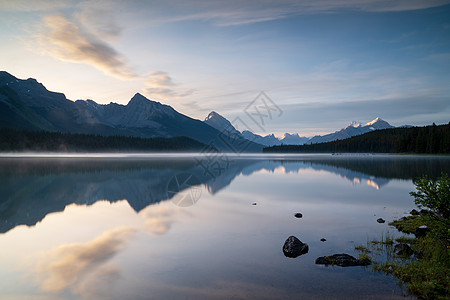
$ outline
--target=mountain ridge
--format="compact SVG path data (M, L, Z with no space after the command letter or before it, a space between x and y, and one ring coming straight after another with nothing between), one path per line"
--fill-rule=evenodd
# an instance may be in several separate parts
M99 104L92 100L82 100L72 101L66 98L63 93L48 91L42 83L30 78L25 80L19 79L5 71L0 72L0 127L34 130L59 131L65 133L96 134L107 136L116 135L147 138L156 137L168 137L185 136L223 151L260 152L264 146L245 140L241 137L237 137L239 143L246 145L245 149L238 149L221 137L222 133L210 125L180 113L170 106L149 99L137 92L126 105L114 103L106 104Z
M332 133L326 134L321 136L319 135L313 137L307 142L304 144L313 144L324 143L333 141L346 139L355 136L361 135L371 131L383 129L396 128L390 124L379 117L376 117L375 119L363 125L359 122L353 121L346 127Z

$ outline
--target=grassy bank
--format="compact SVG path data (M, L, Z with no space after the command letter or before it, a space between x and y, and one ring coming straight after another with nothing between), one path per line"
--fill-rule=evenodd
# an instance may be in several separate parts
M449 179L446 174L434 181L422 178L415 182L417 191L411 193L420 209L421 207L427 208L419 211L413 210L411 215L389 223L399 231L408 235L395 239L387 234L379 240L368 241L366 246L360 245L354 248L363 254L369 256L373 262L373 270L390 274L397 278L401 284L405 285L408 292L422 299L450 299L450 223L448 214L450 193L449 188Z

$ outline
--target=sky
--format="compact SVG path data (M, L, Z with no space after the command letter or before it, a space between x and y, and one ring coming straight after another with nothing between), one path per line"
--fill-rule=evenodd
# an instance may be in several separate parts
M94 1L0 0L0 69L22 79L35 78L50 90L64 93L69 100L90 99L102 104L113 102L126 104L137 91L150 99L170 105L183 114L202 120L212 111L216 111L243 129L249 129L259 134L294 132L304 136L334 132L354 121L365 123L379 116L395 126L441 124L450 122L450 0L280 0L276 1L264 0L217 1L205 0L98 0Z

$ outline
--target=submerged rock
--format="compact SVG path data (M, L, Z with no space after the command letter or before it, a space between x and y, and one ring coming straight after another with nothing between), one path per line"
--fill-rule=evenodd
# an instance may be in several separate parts
M410 246L404 243L400 243L394 246L394 252L396 255L403 256L408 256L408 257L412 255L413 254L413 250L410 247Z
M378 218L377 221L379 223L385 223L385 220L381 218Z
M294 216L297 218L302 218L303 215L300 213L296 213Z
M370 259L366 258L362 259L357 259L354 257L350 255L346 254L335 254L331 256L326 256L317 258L315 262L315 264L333 265L337 265L342 267L353 266L366 266L371 264Z
M294 236L290 236L285 242L283 246L283 252L286 257L295 258L301 255L308 253L309 249L309 246L305 243L301 242L299 239Z

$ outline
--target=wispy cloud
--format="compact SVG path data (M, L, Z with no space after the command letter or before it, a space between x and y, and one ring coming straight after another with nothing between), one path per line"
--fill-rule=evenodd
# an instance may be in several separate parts
M53 15L45 17L42 30L36 36L39 44L43 52L61 60L77 63L83 63L91 65L108 74L123 79L127 79L136 78L137 76L126 63L125 58L112 47L94 35L84 31L72 21L65 17Z
M155 71L148 75L144 75L134 71L124 56L117 51L108 41L114 41L124 29L114 21L110 11L97 8L86 7L80 12L75 14L73 19L58 15L52 15L44 17L42 25L39 31L35 36L39 45L39 49L42 53L63 61L86 64L92 66L108 75L124 80L136 79L143 81L144 88L143 90L149 97L162 99L181 98L192 94L195 90L180 87L167 72L159 71Z
M342 11L352 11L381 12L404 11L423 9L450 4L450 0L431 0L427 1L419 0L399 0L395 1L377 0L283 0L276 1L268 0L243 0L238 2L222 1L196 0L172 0L164 3L155 1L148 1L145 3L140 3L145 11L155 12L149 20L154 23L161 23L187 21L196 20L207 21L219 26L234 26L275 20L297 15L332 13ZM181 8L183 9L174 9L174 7Z
M12 1L8 0L0 0L0 10L12 12L18 11L23 12L45 11L46 12L72 7L76 2L72 0L60 0L56 1L46 0L35 0L31 1L25 0L16 0Z
M146 94L153 98L160 98L164 99L171 98L178 98L187 96L192 94L195 91L192 89L183 89L178 87L178 86L169 75L165 72L159 71L155 71L148 76L146 81L146 85L148 86L145 90L145 94Z
M85 27L90 29L97 37L100 36L104 39L113 40L117 38L122 32L124 28L116 22L116 17L115 13L111 10L96 7L92 7L88 6L81 11L74 14L75 18Z
M46 291L56 292L61 291L73 285L81 282L83 278L89 275L89 273L96 272L110 259L124 248L125 242L136 229L125 227L120 227L107 232L87 243L69 244L60 246L48 252L38 261L35 273L37 279L42 289Z

